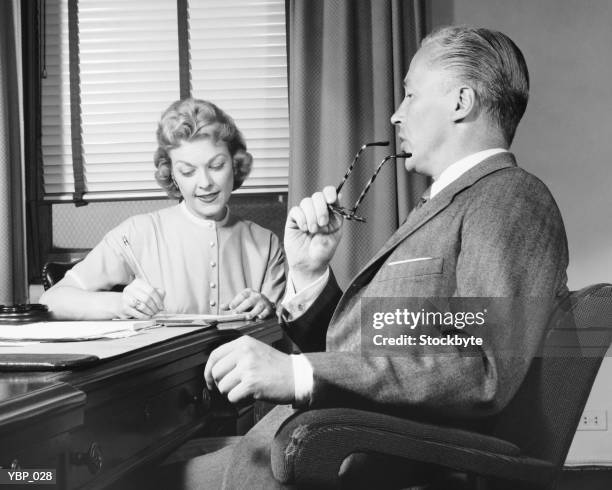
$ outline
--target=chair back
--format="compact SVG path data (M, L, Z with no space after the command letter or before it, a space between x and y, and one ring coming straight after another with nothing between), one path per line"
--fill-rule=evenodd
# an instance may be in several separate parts
M49 261L44 264L42 271L42 283L45 291L50 288L62 279L68 270L72 268L75 264L81 261L83 259L77 259L70 262Z
M524 455L548 461L560 468L564 462L597 372L610 344L612 333L612 284L598 284L572 293L557 308L552 316L541 354L534 359L523 383L507 407L494 418L490 434L518 445Z

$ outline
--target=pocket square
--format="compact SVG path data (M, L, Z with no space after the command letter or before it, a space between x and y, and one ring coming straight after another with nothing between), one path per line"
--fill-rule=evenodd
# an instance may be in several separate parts
M428 260L432 260L432 257L421 257L419 258L408 259L391 262L390 262L386 265L390 266L407 263L423 261Z

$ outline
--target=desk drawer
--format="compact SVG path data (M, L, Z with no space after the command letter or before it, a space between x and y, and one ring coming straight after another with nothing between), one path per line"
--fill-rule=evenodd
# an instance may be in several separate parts
M85 412L85 425L72 433L69 476L71 488L100 488L112 482L132 467L165 454L205 423L208 403L208 393L204 388L202 373L198 370L198 375L187 379L177 376L162 380L154 385L125 397L119 402L106 403Z

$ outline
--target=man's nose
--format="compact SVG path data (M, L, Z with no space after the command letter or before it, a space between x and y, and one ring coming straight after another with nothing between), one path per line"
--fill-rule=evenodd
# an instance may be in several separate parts
M405 100L403 100L392 116L390 120L392 124L397 125L401 123L402 121L402 116Z
M400 106L391 117L390 120L392 124L396 125L400 124L401 120L400 115L400 110L401 106Z

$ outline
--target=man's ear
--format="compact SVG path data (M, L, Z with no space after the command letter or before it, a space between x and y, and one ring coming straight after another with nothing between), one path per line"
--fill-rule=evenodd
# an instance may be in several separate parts
M457 122L471 117L475 117L477 112L477 99L475 91L471 87L465 86L461 86L455 89L455 97L454 104L455 104L452 115L453 121Z

